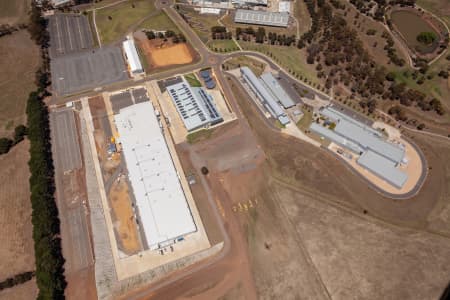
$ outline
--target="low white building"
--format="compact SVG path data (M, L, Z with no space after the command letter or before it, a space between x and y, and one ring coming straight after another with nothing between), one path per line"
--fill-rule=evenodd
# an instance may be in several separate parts
M153 250L159 249L183 239L189 234L198 231L195 223L170 152L151 102L146 101L121 109L119 114L114 116L120 139L132 189L136 202L140 225L143 229L147 246Z
M71 0L51 0L51 4L55 7L63 6L64 5L71 4Z
M123 42L123 47L127 62L128 62L129 67L132 74L138 74L144 72L143 68L138 55L135 44L133 39L127 39L127 40Z

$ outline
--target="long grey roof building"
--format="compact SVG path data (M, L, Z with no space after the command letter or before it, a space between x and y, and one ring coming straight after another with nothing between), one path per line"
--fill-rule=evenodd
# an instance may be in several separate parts
M314 122L310 125L310 130L323 137L361 156L357 160L358 164L392 185L400 189L408 179L408 175L396 167L403 162L405 157L405 149L400 145L393 144L385 140L380 132L372 128L331 107L322 110L321 114L329 120L335 122L336 127L332 130Z
M285 109L295 106L295 102L292 99L281 86L275 77L270 72L266 72L260 76L261 80L271 93Z
M251 70L247 67L241 67L241 72L242 76L245 81L256 95L265 108L267 109L274 118L279 120L281 124L285 125L291 122L284 111L277 102L277 101L265 87L262 83Z
M234 22L239 23L252 24L269 26L280 27L287 27L289 22L289 14L286 12L272 12L260 11L252 10L238 9L235 14Z

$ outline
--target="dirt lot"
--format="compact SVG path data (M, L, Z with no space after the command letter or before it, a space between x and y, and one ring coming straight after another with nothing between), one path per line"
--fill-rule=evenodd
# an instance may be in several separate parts
M148 64L151 69L165 67L175 65L180 65L192 63L195 57L194 52L187 43L172 44L169 40L169 42L165 42L160 39L149 40L145 38L146 39L139 39L138 42L140 47L145 54Z
M15 126L25 121L25 113L26 101L30 92L35 89L34 80L34 75L40 63L39 49L30 38L27 31L22 30L11 35L5 36L0 38L0 64L2 68L0 75L0 89L2 92L0 96L0 137L11 133Z
M115 231L122 250L127 254L130 255L134 254L141 250L141 246L136 225L134 218L134 215L129 194L129 190L128 185L124 178L113 183L108 197L110 201L116 221Z
M0 239L0 271L0 281L22 272L34 270L34 247L32 237L31 214L31 206L28 180L29 172L27 162L29 158L28 150L29 146L29 141L24 141L13 148L10 153L0 156L0 180L1 184L0 189L0 226L1 230Z

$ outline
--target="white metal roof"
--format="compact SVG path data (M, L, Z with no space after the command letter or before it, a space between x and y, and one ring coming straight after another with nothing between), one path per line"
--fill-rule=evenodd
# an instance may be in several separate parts
M260 76L261 79L268 89L273 95L282 105L285 108L289 108L295 105L295 103L292 99L286 92L276 79L270 72L266 72Z
M138 73L143 72L143 68L140 61L135 45L134 40L132 39L127 39L127 40L123 42L123 47L132 73Z
M217 8L213 8L201 7L200 10L200 14L212 14L219 15L221 11L221 9Z
M281 27L288 27L289 15L287 12L271 12L263 11L251 10L237 9L234 20L237 23L255 24L262 25Z
M279 7L278 11L281 12L286 12L290 13L291 5L291 1L280 1L279 3Z
M258 79L254 73L247 67L241 67L241 73L244 79L255 93L257 94L258 98L273 117L277 119L284 125L288 124L290 121L286 114L277 101L272 95L265 87L260 79Z
M355 142L365 149L369 149L397 163L400 163L404 157L405 153L404 149L398 145L385 141L382 137L381 133L370 127L332 108L326 108L321 113L323 115L336 121L336 125L335 132L350 140Z
M360 165L372 172L379 177L398 188L402 188L409 176L404 172L395 167L397 165L390 160L372 151L369 150L362 154L357 161Z
M166 242L196 231L197 229L195 224L170 153L153 108L151 102L143 102L121 109L119 114L114 116L116 124L120 137L131 184L147 243L150 249L157 249L159 244Z

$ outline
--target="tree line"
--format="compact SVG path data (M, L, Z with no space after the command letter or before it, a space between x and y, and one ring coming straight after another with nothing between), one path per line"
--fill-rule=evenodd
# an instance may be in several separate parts
M178 34L171 30L164 31L166 32L160 31L156 32L152 30L145 31L146 37L150 40L157 39L161 39L166 40L171 39L173 43L182 43L186 42L186 38L185 37L182 33L178 33Z
M47 20L41 16L41 10L33 1L30 17L30 24L28 28L32 37L41 48L43 60L42 65L36 75L37 90L29 94L26 111L28 122L28 136L30 143L30 159L28 163L31 175L29 179L31 194L33 234L36 265L36 280L39 290L38 299L64 299L64 292L66 285L64 274L64 259L62 253L60 234L60 223L58 215L58 210L55 200L54 169L51 148L51 142L48 110L43 100L49 95L47 88L50 84L48 47L49 43L49 38L47 30Z
M298 43L298 48L306 48L307 54L307 64L316 64L317 76L325 79L325 86L328 90L334 85L342 84L348 88L353 95L359 95L362 99L359 103L361 107L368 108L369 113L375 112L378 100L398 100L401 105L406 106L415 105L425 111L432 110L441 115L445 113L439 100L435 98L429 99L423 92L413 89L407 88L405 84L397 83L395 74L389 74L385 68L374 61L365 48L356 31L351 28L343 17L333 11L332 6L323 0L304 0L313 20L310 30L302 35ZM415 74L418 78L418 84L427 71L426 62ZM393 45L393 41L387 38L387 52ZM404 64L403 60L399 61L399 65ZM391 54L391 60L395 60Z
M34 271L30 271L28 272L24 272L13 276L8 278L1 282L0 283L0 291L5 289L10 288L15 286L26 282L30 280L35 276L35 272Z

